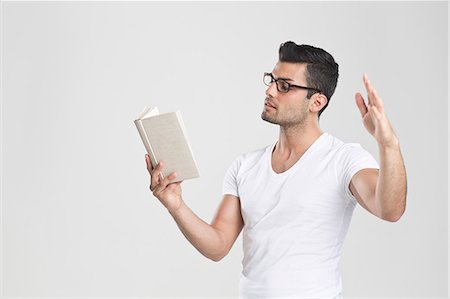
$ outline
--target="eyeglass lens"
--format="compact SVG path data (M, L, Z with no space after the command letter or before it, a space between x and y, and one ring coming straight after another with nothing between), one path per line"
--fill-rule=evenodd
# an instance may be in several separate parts
M282 80L276 80L277 88L278 90L282 92L286 92L289 91L289 85L286 81ZM272 75L270 74L265 74L264 77L264 83L268 86L273 82L275 81Z

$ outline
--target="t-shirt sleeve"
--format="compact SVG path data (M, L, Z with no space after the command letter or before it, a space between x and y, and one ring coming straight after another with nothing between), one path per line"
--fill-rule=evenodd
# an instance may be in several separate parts
M225 174L223 182L222 195L228 194L233 195L239 197L239 194L237 177L241 163L241 157L237 157L231 164Z
M375 159L369 152L362 148L360 144L356 143L347 143L344 147L339 159L338 164L340 171L338 171L342 189L344 193L355 205L357 202L356 198L354 197L349 188L350 183L352 178L359 170L367 168L372 168L379 169L379 164Z

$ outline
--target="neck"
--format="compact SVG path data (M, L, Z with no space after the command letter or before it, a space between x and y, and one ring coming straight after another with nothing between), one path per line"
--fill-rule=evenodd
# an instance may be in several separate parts
M303 126L300 125L296 126L284 127L280 126L279 139L274 150L274 154L286 159L294 156L301 155L310 147L315 140L320 137L323 132L318 125L308 126Z

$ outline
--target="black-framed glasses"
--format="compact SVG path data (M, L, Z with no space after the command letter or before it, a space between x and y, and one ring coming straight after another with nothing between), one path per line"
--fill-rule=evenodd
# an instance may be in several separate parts
M265 85L269 86L274 82L276 83L277 89L279 92L286 93L293 87L299 88L301 89L312 90L319 93L323 93L321 90L314 88L302 86L291 84L284 80L279 78L277 79L274 78L272 73L264 73L263 81Z

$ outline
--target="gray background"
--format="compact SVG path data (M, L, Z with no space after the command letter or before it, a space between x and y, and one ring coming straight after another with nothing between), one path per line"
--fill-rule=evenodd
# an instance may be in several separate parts
M267 145L278 138L278 127L261 121L265 87L262 82L262 72L271 71L276 62L279 44L288 40L322 47L332 54L341 67L338 87L320 121L322 129L347 142L358 142L379 160L377 144L363 126L353 97L356 91L364 92L362 74L366 72L385 103L385 109L400 140L408 175L407 211L398 223L384 222L357 205L344 248L341 264L345 297L446 297L448 277L447 182L447 64L448 4L444 2L360 2L283 2L214 3L102 2L2 2L2 182L1 194L2 214L2 296L67 297L168 297L237 297L242 255L241 236L226 258L218 264L206 259L186 240L166 210L148 191L149 176L145 167L144 147L132 122L146 105L157 105L163 113L181 109L202 178L183 182L184 201L205 221L210 222L221 199L223 173L238 154Z

